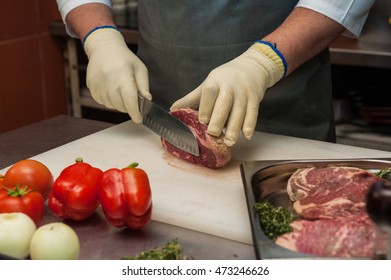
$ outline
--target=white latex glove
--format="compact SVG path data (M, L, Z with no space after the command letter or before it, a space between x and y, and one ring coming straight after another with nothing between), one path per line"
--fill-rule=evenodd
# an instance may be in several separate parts
M282 54L278 55L273 48L266 44L257 42L240 56L214 69L199 87L177 101L172 105L172 109L189 107L195 109L199 108L199 119L201 123L208 124L207 133L217 137L221 134L226 123L226 128L224 141L227 146L231 146L236 143L240 134L240 129L247 139L251 138L254 132L257 121L259 105L267 88L271 87L283 77L285 68L282 58Z
M87 85L95 101L109 108L128 113L134 122L139 123L143 120L138 105L138 93L148 99L153 99L149 92L148 73L147 67L141 61L127 46L121 33L117 30L113 28L102 28L91 33L86 39L84 44L84 48L89 60L87 67Z

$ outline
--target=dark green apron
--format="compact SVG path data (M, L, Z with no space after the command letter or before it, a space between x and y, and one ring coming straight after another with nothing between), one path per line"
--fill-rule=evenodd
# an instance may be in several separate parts
M252 43L276 29L290 13L298 1L294 0L185 0L139 0L139 27L141 36L138 48L138 55L149 69L150 88L154 101L168 109L174 101L184 96L202 83L211 70L243 53ZM267 91L261 103L257 130L266 132L320 140L335 141L331 86L331 76L328 52L325 52L309 61Z

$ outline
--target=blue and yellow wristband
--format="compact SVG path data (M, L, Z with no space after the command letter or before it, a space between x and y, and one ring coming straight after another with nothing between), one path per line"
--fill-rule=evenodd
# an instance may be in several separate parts
M266 56L272 60L276 65L280 71L282 79L286 75L287 71L287 63L284 57L280 51L276 48L275 44L273 44L269 42L261 40L258 40L250 47L258 51Z

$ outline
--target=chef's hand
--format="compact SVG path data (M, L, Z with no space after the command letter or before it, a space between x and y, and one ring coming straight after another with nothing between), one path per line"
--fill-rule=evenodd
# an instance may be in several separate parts
M243 134L247 139L251 138L254 132L257 120L259 105L267 88L272 86L283 77L286 70L285 61L281 54L276 52L274 47L270 44L257 42L241 55L233 60L214 69L200 86L173 104L171 109L189 107L195 109L199 108L199 119L201 123L208 124L207 133L217 137L221 134L225 124L227 123L224 140L226 145L231 146L237 142L241 129Z
M118 30L111 28L102 28L90 33L85 40L84 44L84 48L89 60L87 68L87 85L95 101L109 108L128 113L134 122L139 123L143 120L138 105L138 93L148 99L152 99L150 92L149 94L148 72L147 68L141 61L127 46L123 37Z

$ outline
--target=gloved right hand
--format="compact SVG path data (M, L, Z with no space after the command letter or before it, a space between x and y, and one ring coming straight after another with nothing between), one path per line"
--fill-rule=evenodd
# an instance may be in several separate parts
M228 62L212 70L202 84L194 90L182 98L178 100L172 105L171 109L184 108L188 107L199 110L199 121L204 124L208 124L207 133L213 136L220 137L225 125L226 127L224 142L227 146L232 146L237 142L241 130L246 139L251 139L256 127L260 103L262 100L267 89L277 83L284 75L286 68L284 64L285 59L278 53L271 43L262 41L258 41L247 50L239 56Z
M138 93L151 101L152 97L149 91L148 72L147 68L141 61L127 46L122 35L117 29L105 27L95 30L86 37L84 44L84 48L89 60L87 67L87 85L95 101L109 108L118 110L122 112L127 112L135 123L140 123L143 119L138 106Z

